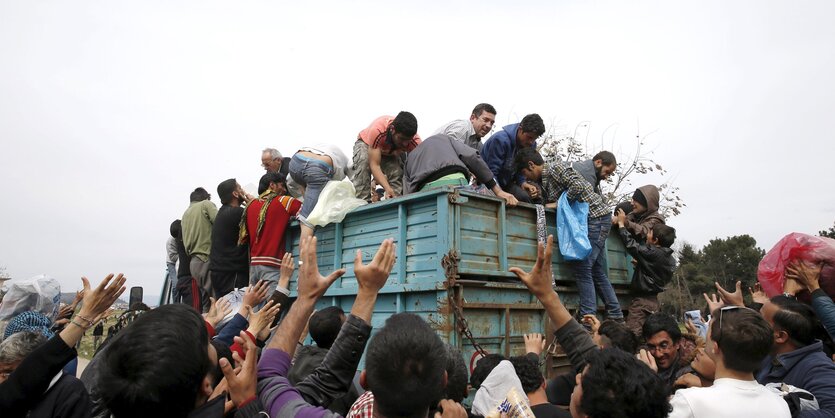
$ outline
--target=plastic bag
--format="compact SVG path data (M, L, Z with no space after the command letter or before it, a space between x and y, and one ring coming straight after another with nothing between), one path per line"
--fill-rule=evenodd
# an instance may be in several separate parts
M473 413L488 418L499 418L503 412L509 418L530 418L534 417L529 405L529 401L525 395L519 379L512 364L508 360L503 360L496 366L482 383L474 397L472 409Z
M54 319L59 308L61 292L60 285L56 279L42 274L29 279L7 281L8 291L3 298L0 307L0 320L8 320L25 311L34 311L42 313L50 319Z
M557 235L560 252L565 260L583 260L587 258L591 252L591 244L588 237L588 219L589 207L588 203L578 201L570 202L567 196L567 193L563 193L558 201L557 210Z
M347 181L329 181L323 189L313 210L307 218L310 223L317 226L324 226L331 223L338 223L342 221L348 212L356 208L367 204L366 200L355 198L356 194L355 189L352 183Z
M820 281L821 288L832 298L835 294L835 240L828 238L809 235L795 232L787 235L778 242L760 261L757 274L759 283L768 296L772 297L783 292L785 279L784 274L785 268L794 261L801 260L817 264L821 262L825 263L821 271Z

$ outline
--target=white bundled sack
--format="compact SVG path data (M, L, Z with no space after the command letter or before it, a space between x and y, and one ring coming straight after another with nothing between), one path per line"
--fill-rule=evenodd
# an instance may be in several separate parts
M506 414L508 418L534 418L524 391L511 362L503 360L496 366L482 383L475 395L472 406L472 412L477 415L481 415L487 418L499 418L502 414Z
M51 319L55 318L59 309L61 292L60 285L56 279L42 274L29 279L13 280L6 283L8 291L4 296L0 305L0 321L6 321L25 311L34 311L42 313Z
M311 224L322 227L331 223L339 223L345 218L346 214L356 208L368 204L365 200L356 198L355 188L351 182L343 181L329 181L324 188L321 193L314 209L307 218Z

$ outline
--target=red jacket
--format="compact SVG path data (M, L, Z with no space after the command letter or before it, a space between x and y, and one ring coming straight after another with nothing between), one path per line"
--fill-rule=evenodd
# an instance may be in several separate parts
M250 258L250 265L262 265L280 268L281 261L285 253L285 234L286 228L291 218L297 214L302 206L301 202L289 196L281 196L274 198L267 211L265 221L260 236L256 236L258 225L258 219L259 213L265 202L260 199L253 200L247 207L247 231L249 236Z

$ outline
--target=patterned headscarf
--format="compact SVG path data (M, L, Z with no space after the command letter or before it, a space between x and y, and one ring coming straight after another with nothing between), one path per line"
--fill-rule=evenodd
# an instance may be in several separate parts
M50 330L51 322L45 315L39 312L31 311L27 311L19 314L12 319L8 324L4 333L4 339L5 339L19 332L29 331L39 333L49 339L53 337L54 333Z
M265 201L259 212L257 228L255 233L254 242L257 243L260 237L260 234L265 223L267 211L274 198L278 197L278 194L268 188L267 190L258 197L258 200ZM239 226L239 236L238 245L249 244L249 232L247 229L247 211L245 210L242 216Z

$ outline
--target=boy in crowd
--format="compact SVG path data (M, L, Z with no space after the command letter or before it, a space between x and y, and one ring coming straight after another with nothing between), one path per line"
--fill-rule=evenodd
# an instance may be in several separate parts
M661 223L655 224L646 235L646 243L642 244L637 241L630 229L626 227L626 213L620 208L616 216L619 235L625 246L627 251L633 258L636 263L631 283L631 289L634 296L628 310L626 325L636 336L640 336L643 324L648 316L658 311L660 307L657 295L664 291L664 287L669 283L676 268L676 263L671 246L675 240L675 229Z
M660 195L657 187L653 185L647 185L637 188L634 193L631 200L626 207L629 207L625 211L626 217L624 223L627 229L638 242L644 242L650 230L657 224L665 224L664 216L659 211L659 207ZM612 220L612 225L617 225L619 221L616 215ZM620 210L621 205L617 206Z

